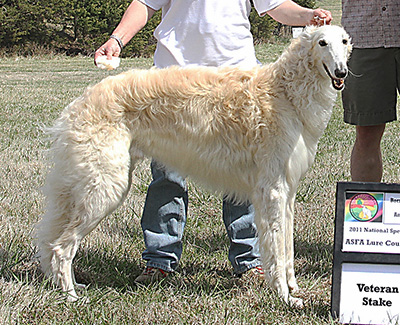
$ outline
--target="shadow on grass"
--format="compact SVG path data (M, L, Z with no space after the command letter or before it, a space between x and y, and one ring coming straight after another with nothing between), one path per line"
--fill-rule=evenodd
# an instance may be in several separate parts
M33 250L29 251L16 249L18 250L6 250L0 247L0 277L6 281L15 281L27 283L33 283L42 282L43 278L43 274L40 269L39 263L35 257L35 251Z
M215 263L215 258L207 258L220 253L227 257L228 255L225 235L219 236L214 234L208 238L193 238L195 243L187 243L184 239L184 245L187 244L189 251L196 251L192 254L199 257L187 256L192 252L185 252L179 267L163 284L172 285L178 287L183 286L190 291L195 292L212 292L217 287L224 290L228 290L235 286L238 278L233 274L232 269L229 263ZM111 287L118 290L134 290L137 286L134 280L143 270L146 262L141 259L134 258L126 254L119 256L113 256L111 253L98 248L93 249L79 250L76 256L74 264L75 275L78 282L88 285L96 285L96 287Z
M271 304L283 313L286 309L269 289L258 287L254 284L238 278L233 273L230 263L226 261L221 262L221 255L227 256L228 241L226 235L223 231L216 231L207 234L207 236L190 234L190 244L185 239L184 244L191 245L191 249L195 251L194 255L184 259L178 271L166 281L149 287L149 290L171 290L183 296L227 296L233 299L241 299L258 292L266 297L262 299L263 304ZM121 252L105 247L96 247L88 249L79 249L74 264L77 281L93 288L97 288L102 291L111 288L122 293L141 290L133 281L141 272L145 263L140 259L134 258L127 252ZM24 283L43 283L43 276L39 269L39 265L34 259L34 250L30 251L25 247L12 247L0 250L0 276L10 281L20 281ZM321 242L314 243L296 241L296 258L300 265L297 269L297 274L301 276L310 275L327 278L331 271L331 258L332 246ZM303 311L290 311L296 314L309 314L329 320L329 306L327 301L317 297L313 292L313 298L305 298L308 303ZM304 292L305 297L310 294L308 292ZM213 256L217 252L217 257Z
M331 273L332 268L333 252L333 245L319 242L295 241L295 264L296 260L300 260L300 267L297 271L298 274L314 274L317 276L323 276Z
M122 289L125 285L134 286L134 280L143 270L144 264L142 260L133 259L128 256L112 256L109 252L99 249L91 249L89 250L79 250L74 262L77 280L85 284L95 283L101 286L109 286ZM195 250L202 251L199 255L202 260L196 260L192 257L177 269L181 277L197 277L200 273L206 280L211 278L204 273L209 273L218 278L235 278L229 262L213 266L211 261L204 257L219 251L227 258L228 242L225 234L213 234L208 238L191 238L195 243ZM300 265L297 270L297 274L313 274L317 276L323 276L331 273L332 246L324 243L311 243L298 240L295 244L295 260L300 261ZM34 251L26 252L26 248L22 250L7 250L0 248L0 275L7 279L14 277L19 278L37 275L39 266L34 256Z

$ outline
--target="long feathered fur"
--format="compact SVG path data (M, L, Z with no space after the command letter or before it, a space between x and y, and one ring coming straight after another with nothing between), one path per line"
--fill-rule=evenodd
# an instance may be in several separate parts
M295 40L276 62L249 70L242 70L238 67L216 68L193 67L185 68L152 69L145 71L132 70L114 77L109 77L89 89L65 109L51 130L53 166L46 183L47 210L38 226L38 242L42 267L45 273L53 276L56 282L75 300L72 261L81 240L107 215L119 206L128 192L131 180L131 173L137 160L148 155L184 176L188 175L212 189L223 193L238 202L249 200L254 204L264 268L270 284L287 301L301 305L300 300L290 297L288 292L297 289L293 267L293 205L298 182L312 163L319 139L328 123L336 95L331 85L331 79L324 70L322 63L333 73L331 66L338 62L322 62L324 56L333 61L337 60L318 45L318 40L323 37L342 50L340 60L346 60L350 52L350 45L336 44L349 37L341 28L327 26L319 29L309 28Z

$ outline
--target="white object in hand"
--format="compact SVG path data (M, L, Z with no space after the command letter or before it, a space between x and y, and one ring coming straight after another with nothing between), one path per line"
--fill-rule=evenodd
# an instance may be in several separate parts
M102 69L112 70L117 68L120 64L120 58L118 57L112 57L110 61L109 59L108 61L107 56L101 56L96 59L96 66Z

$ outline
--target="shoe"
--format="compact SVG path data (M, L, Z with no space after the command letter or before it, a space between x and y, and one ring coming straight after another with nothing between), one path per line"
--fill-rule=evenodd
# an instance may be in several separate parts
M135 280L136 283L143 284L148 284L161 281L162 280L166 278L171 272L168 272L158 268L150 267L146 267L143 271L141 275L138 276Z
M261 265L252 268L245 272L239 275L242 281L247 282L252 282L256 283L261 284L263 283L265 279L264 275L264 271Z

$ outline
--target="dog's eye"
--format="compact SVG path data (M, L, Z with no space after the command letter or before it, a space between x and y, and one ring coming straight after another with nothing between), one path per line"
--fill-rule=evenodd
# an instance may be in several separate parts
M320 46L323 47L328 45L326 41L324 40L320 40L319 43Z
M343 39L342 43L345 45L347 45L348 41L347 39Z

